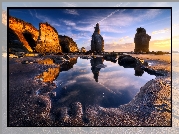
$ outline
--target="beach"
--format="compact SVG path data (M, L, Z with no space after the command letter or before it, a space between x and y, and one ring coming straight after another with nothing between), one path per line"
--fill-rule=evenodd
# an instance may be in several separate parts
M139 93L134 97L132 101L124 105L120 105L118 108L106 108L96 105L90 106L86 106L84 110L80 102L74 102L71 107L65 107L57 109L51 111L51 94L49 94L56 86L52 84L38 81L34 78L49 68L49 66L54 68L59 66L54 64L48 65L40 64L36 63L41 58L37 57L28 57L13 59L9 59L9 90L8 94L9 104L9 126L171 126L171 55L160 55L138 54L131 54L131 56L140 58L145 60L152 64L148 67L157 70L163 71L168 75L162 76L158 76L154 79L151 80L141 87ZM37 95L36 91L42 88L46 88L46 92L42 95ZM32 61L27 64L20 63L25 60Z

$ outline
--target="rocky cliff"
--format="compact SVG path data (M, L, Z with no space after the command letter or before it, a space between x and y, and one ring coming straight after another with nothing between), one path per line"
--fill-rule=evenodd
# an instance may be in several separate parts
M39 36L37 42L36 51L42 53L56 53L61 52L61 48L60 43L58 36L58 33L55 28L53 28L50 24L46 23L40 23L39 26Z
M77 46L76 42L73 41L73 39L67 36L64 36L60 35L57 37L59 37L61 48L62 46L62 52L66 53L73 52L78 52L79 50Z
M73 41L73 39L67 36L58 35L58 33L56 29L49 24L47 23L40 23L39 26L39 30L38 30L30 23L24 21L20 19L10 16L9 17L9 46L12 52L13 51L27 51L24 49L26 49L31 52L37 52L45 54L46 53L53 53L66 52L64 53L73 52L78 52L79 50L77 46L76 42ZM6 24L6 18L7 17L3 16L3 24Z
M19 37L16 39L23 44L28 51L33 52L34 48L36 45L35 43L38 37L38 33L39 34L37 29L30 23L28 23L20 19L10 16L9 17L9 28L12 34L13 33L15 38L15 36ZM10 39L11 41L11 37L10 35Z

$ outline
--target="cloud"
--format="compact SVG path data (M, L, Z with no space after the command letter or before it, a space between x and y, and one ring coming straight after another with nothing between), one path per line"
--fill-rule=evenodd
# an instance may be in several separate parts
M100 23L110 17L117 12L120 12L118 11L123 12L125 11L125 9L121 11L120 10L116 10L112 12L107 16L102 19L103 20L98 21L98 23Z
M172 25L172 29L173 28L179 27L179 24L176 24Z
M59 27L60 25L60 24L46 16L35 13L35 17L40 20L44 22L47 22L51 25L55 27L55 26Z
M167 39L159 40L154 40L149 42L149 50L152 51L170 51L171 49L171 39L169 38L165 38Z
M150 9L146 11L147 12L143 14L145 15L138 16L144 19L152 19L161 14L163 12L159 9Z
M34 17L33 12L32 14L31 10L28 10L31 16Z
M130 43L120 44L110 43L112 44L105 44L104 46L104 50L108 52L113 52L111 51L120 52L134 51L134 47L135 47L134 43Z
M66 8L65 13L74 15L78 15L80 14L76 11L78 10L72 9L67 9Z
M154 31L153 30L152 35L163 33L166 33L171 31L171 29L169 28L165 28L165 29Z
M153 21L149 23L146 23L140 26L144 26L155 23L159 23L160 21L164 22L168 19L171 19L171 16L164 18L159 20Z
M74 22L67 20L62 21L67 25L70 26L76 26L76 24Z

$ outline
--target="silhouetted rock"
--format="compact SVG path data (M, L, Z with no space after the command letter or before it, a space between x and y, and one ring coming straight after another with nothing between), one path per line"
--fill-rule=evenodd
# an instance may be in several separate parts
M107 54L103 56L106 61L110 61L116 63L117 59L117 54L113 52L111 54Z
M60 41L61 49L62 47L62 52L67 53L74 52L78 52L79 50L77 46L76 42L74 42L72 38L69 37L64 35L65 36L59 35L58 37Z
M68 71L69 69L73 68L73 65L77 63L77 57L72 57L74 58L70 58L68 61L64 61L60 66L60 72L64 71Z
M146 30L145 29L140 27L139 29L138 27L136 31L138 32L135 34L134 43L135 43L135 47L134 51L135 53L142 52L149 52L149 42L151 38L151 35L150 37L147 33L146 35Z
M103 58L99 57L97 57L90 60L90 61L92 68L91 66L92 73L93 71L95 81L98 82L99 70L100 72L101 67L97 67L103 65Z
M135 76L142 76L144 72L144 70L142 70L140 65L138 66L137 66L134 68L135 72Z
M95 30L92 36L91 45L91 51L94 52L103 52L104 50L104 42L103 38L100 34L99 24L97 22L96 26L95 28L94 26Z
M127 68L132 68L136 67L137 63L137 62L136 58L133 57L129 55L122 55L124 56L120 56L118 59L118 63L119 65L124 67Z

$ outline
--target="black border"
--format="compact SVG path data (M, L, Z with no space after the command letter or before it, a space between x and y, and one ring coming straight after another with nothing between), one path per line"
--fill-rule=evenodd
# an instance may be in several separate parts
M9 17L9 10L12 9L170 9L171 11L171 54L170 52L171 56L171 87L171 126L151 126L154 127L172 127L172 7L7 7L7 127L27 127L25 126L9 126L9 122L8 124L9 118L9 87L9 31L8 33L9 23L8 19ZM39 126L42 127L152 127L150 126ZM40 127L38 126L27 126L30 127Z

